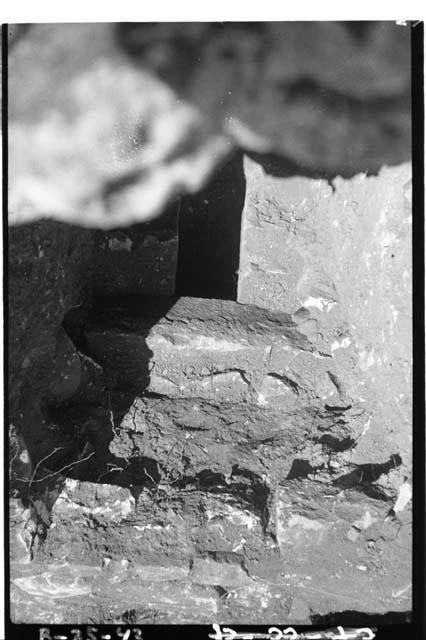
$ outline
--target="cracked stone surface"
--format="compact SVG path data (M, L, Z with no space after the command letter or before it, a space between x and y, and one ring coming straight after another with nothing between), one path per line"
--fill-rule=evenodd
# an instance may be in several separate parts
M326 287L334 292L336 304L328 310L305 302L319 293L317 277L320 250L304 253L304 266L295 270L305 288L298 300L298 278L289 278L295 302L278 310L263 308L278 300L271 294L256 304L206 298L111 296L97 301L79 329L79 352L65 333L58 332L52 356L56 363L49 386L42 389L50 403L40 435L49 433L47 461L31 442L30 468L26 466L26 441L16 441L16 454L12 469L31 499L27 511L16 501L12 528L14 551L11 594L15 621L116 621L202 623L260 623L267 615L271 623L309 622L318 617L357 610L374 615L407 614L411 607L410 574L411 541L409 416L396 432L389 429L394 377L382 370L385 360L396 367L408 349L410 335L389 308L403 305L408 296L385 261L389 227L410 217L401 187L409 180L409 167L400 167L375 178L350 180L353 199L367 190L365 201L377 207L368 221L378 233L368 235L370 244L348 241L357 260L357 247L370 248L372 258L361 264L357 287L366 299L381 299L381 306L358 304L345 276L347 268L333 269L333 285L322 279L322 296ZM366 366L356 338L364 334L381 339L382 359ZM401 230L390 250L408 270L409 235ZM285 249L289 257L301 247L296 221ZM386 180L399 195L382 204L383 184L374 200L378 182ZM257 296L255 283L242 281L241 291ZM247 231L243 226L242 247L248 252ZM276 235L290 232L276 223ZM393 344L391 335L400 335L402 343ZM380 223L380 206L388 216ZM262 205L268 210L269 200L263 195ZM374 261L375 277L367 277ZM346 251L345 266L352 256Z
M11 28L9 81L10 213L9 246L10 540L12 620L22 623L225 624L309 624L326 620L349 625L383 619L407 620L411 610L411 172L409 31L392 23L321 23L51 25ZM178 279L189 278L189 296L176 295ZM233 216L232 233L219 249L228 216ZM179 251L192 248L179 274ZM200 270L204 253L211 270ZM239 265L237 246L242 211ZM179 229L188 233L180 246Z
M354 452L358 463L387 458L392 448L400 453L409 468L411 464L411 281L411 166L407 164L392 168L384 167L377 176L359 175L350 180L335 179L332 187L324 181L301 178L281 178L268 175L258 163L246 158L247 195L243 214L238 301L290 312L298 327L318 350L329 354L339 374L334 380L352 402L361 402L366 408L365 432Z
M25 620L26 611L43 597L44 603L38 611L35 622L102 622L103 607L110 607L108 620L122 621L125 607L137 610L137 622L160 621L210 624L212 617L222 623L259 623L266 611L269 619L277 624L282 616L291 623L308 620L311 613L323 614L356 606L365 613L378 611L377 592L381 594L381 610L405 611L410 593L404 586L410 579L409 562L396 551L410 546L410 530L402 521L386 519L387 506L383 501L366 497L356 489L342 490L307 481L285 481L274 493L265 529L265 516L257 512L247 490L245 509L237 473L225 483L210 486L178 488L171 483L150 487L134 487L132 493L119 487L64 480L63 488L52 512L52 523L43 550L36 554L33 565L21 564L15 566L13 584L15 620ZM48 599L56 605L49 611Z

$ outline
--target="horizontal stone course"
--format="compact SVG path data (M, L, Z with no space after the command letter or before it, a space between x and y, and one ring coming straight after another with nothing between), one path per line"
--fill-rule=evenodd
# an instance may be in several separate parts
M182 298L172 301L155 302L150 316L149 303L140 302L140 308L118 303L96 313L96 320L86 332L88 352L102 364L111 377L127 387L174 397L201 398L218 401L251 401L266 405L282 397L284 405L300 405L293 396L305 396L315 403L346 404L334 382L338 377L330 352L322 354L315 349L288 314L270 312L251 305L242 305L232 301L195 298ZM335 377L330 378L329 369Z

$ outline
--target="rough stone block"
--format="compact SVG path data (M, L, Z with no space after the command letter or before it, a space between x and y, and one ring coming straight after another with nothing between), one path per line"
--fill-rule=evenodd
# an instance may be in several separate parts
M43 567L40 565L31 567L31 571L13 580L12 586L14 606L12 612L12 619L16 623L24 619L33 623L87 624L89 622L100 624L110 622L127 622L125 612L133 609L137 618L137 622L152 621L159 617L161 621L188 623L209 623L218 613L218 595L213 586L196 584L170 573L169 580L156 580L156 573L153 577L142 576L136 571L124 571L120 574L105 572L101 568L82 565L67 565L51 564ZM160 572L163 567L156 567Z
M189 565L198 554L203 557L212 550L237 557L238 545L245 544L260 548L264 545L263 532L261 500L249 482L234 482L234 487L223 483L221 496L216 496L206 480L206 487L190 485L183 489L170 483L159 484L155 489L138 487L138 506L129 513L128 508L132 503L128 490L110 485L110 496L104 495L108 486L86 482L70 484L64 489L53 510L52 521L45 543L37 552L35 562L62 563L99 567L111 578L127 575L135 575L141 580L151 580L151 574L158 568L157 582L191 579ZM106 506L100 510L98 500L104 500ZM239 495L234 495L235 486Z
M191 570L191 578L194 582L202 584L218 585L226 587L240 587L250 582L247 574L243 569L240 564L224 562L218 562L212 559L206 558L199 558L194 561Z
M300 332L307 336L319 353L328 355L336 370L330 369L330 380L349 401L362 403L371 418L364 435L353 452L353 462L383 461L397 451L407 466L411 466L411 362L412 342L411 319L411 164L382 168L377 176L359 175L349 180L334 178L332 187L325 181L298 177L282 178L267 174L260 165L245 157L247 189L243 214L238 297L239 302L290 313ZM301 373L304 380L312 374L308 365ZM264 389L267 396L275 382Z
M289 408L303 405L303 398L310 399L313 404L343 406L347 403L339 387L339 374L336 370L330 353L318 352L287 313L270 312L251 305L242 305L232 301L192 298L181 298L172 302L156 317L142 301L139 310L123 306L106 310L103 317L97 312L96 322L86 332L88 350L121 385L141 391L145 390L172 397L200 398L217 401L250 401L265 405L280 404Z
M90 560L92 564L101 564L104 557L126 557L122 550L126 547L124 537L123 524L133 517L135 506L135 500L129 489L111 485L105 485L79 481L67 478L52 509L51 524L45 544L33 554L36 559L46 559L85 564ZM92 551L92 544L97 551Z
M63 488L55 503L54 508L52 513L53 519L58 518L58 519L69 518L76 514L86 515L113 521L124 518L133 512L135 508L135 500L129 489L107 485L89 483L67 478Z
M356 608L365 612L403 611L411 608L411 594L401 589L401 585L411 584L411 531L401 525L402 521L389 517L389 503L369 497L356 489L338 491L323 484L305 482L289 482L279 488L276 494L275 511L276 533L281 555L286 558L286 572L296 586L295 592L316 611L324 613L338 609ZM408 507L405 517L406 522L410 516ZM380 603L376 597L380 593Z
M203 477L203 473L219 474L230 479L237 467L273 483L285 479L292 468L292 464L306 444L314 415L301 404L298 408L281 406L272 408L249 403L216 403L184 398L148 398L136 398L123 417L116 416L115 435L109 446L110 452L119 459L136 462L142 456L156 461L160 476L165 480L182 481L190 475L194 479ZM333 418L329 416L329 426L333 425Z

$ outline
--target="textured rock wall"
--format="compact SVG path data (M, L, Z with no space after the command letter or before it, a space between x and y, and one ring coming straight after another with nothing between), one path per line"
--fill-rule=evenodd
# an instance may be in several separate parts
M50 444L45 443L47 424L43 415L44 403L49 402L60 404L77 393L84 382L84 368L76 349L63 330L62 325L66 313L71 309L84 309L90 293L92 236L89 231L52 221L44 221L12 228L9 232L9 273L8 277L9 293L9 399L10 421L24 437L31 453Z
M289 482L279 488L276 498L270 505L276 538L265 531L264 496L244 473L236 471L229 480L176 489L169 483L161 483L155 487L134 487L132 491L109 485L82 483L67 479L52 512L53 524L43 550L31 565L20 564L16 568L12 587L13 617L16 621L32 620L41 623L133 622L140 623L211 623L213 619L223 623L260 624L267 618L269 623L309 624L312 613L320 616L329 612L351 610L348 624L357 610L364 614L403 610L410 574L406 558L399 556L401 545L408 547L407 528L386 520L386 506L382 501L369 498L355 490L341 490L310 482Z
M383 168L377 177L368 177L362 174L350 180L335 179L331 186L324 181L295 178L284 179L269 175L256 163L247 158L245 162L247 191L242 227L238 301L289 312L300 330L335 369L330 375L349 404L361 403L366 413L365 431L353 453L356 462L383 462L397 451L409 469L411 465L411 317L411 169L409 164L393 168Z
M410 165L410 113L409 32L391 23L325 23L35 25L14 39L10 53L10 225L51 217L58 219L10 227L10 320L12 616L15 622L234 623L309 623L331 614L352 625L355 613L406 617L411 605L411 494ZM174 202L185 192L180 204L187 255L181 262L179 291L198 298L174 298L178 238ZM203 191L199 190L236 147L250 153L241 168L238 158ZM228 208L232 219L232 242L221 242ZM232 298L238 274L238 301L206 299L223 291ZM243 203L239 274L235 238ZM91 289L102 299L91 309ZM222 269L205 269L201 257ZM156 299L134 294L167 294Z

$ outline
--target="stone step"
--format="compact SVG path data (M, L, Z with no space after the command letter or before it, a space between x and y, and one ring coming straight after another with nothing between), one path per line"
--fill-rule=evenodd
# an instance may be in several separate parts
M271 535L266 533L262 517L249 510L230 487L222 487L218 481L215 487L186 490L172 484L129 488L63 479L63 488L52 510L50 527L44 544L31 562L14 562L11 566L11 584L14 606L11 619L19 623L39 601L40 618L31 622L55 623L55 615L65 616L61 622L75 623L124 621L128 611L134 611L134 622L148 621L157 612L156 622L197 623L225 622L261 624L264 609L268 608L269 621L309 619L309 608L325 615L331 612L356 610L379 615L390 610L403 612L410 609L410 582L411 528L401 525L410 521L411 515L408 506L399 514L400 520L388 518L389 502L369 497L357 488L345 489L306 480L285 481L273 488L264 519L269 519ZM109 613L115 620L105 620L105 608L112 602L116 603ZM52 614L51 601L57 604Z
M94 320L86 333L88 353L102 365L109 376L127 388L175 397L200 398L217 401L249 401L264 405L283 404L287 407L298 407L307 403L347 407L348 401L339 383L339 375L334 364L332 352L317 352L289 314L281 312L271 312L252 305L243 305L233 301L182 297L178 298L139 299L120 299L107 303L96 309Z
M285 480L290 472L295 459L304 448L315 420L336 434L337 421L343 419L327 415L315 416L314 411L300 404L298 408L259 406L252 403L216 402L190 398L149 397L145 396L136 398L121 413L115 412L114 436L109 446L110 452L117 458L136 469L138 461L149 460L156 462L149 472L162 482L171 482L175 485L184 486L191 477L193 486L206 486L216 479L221 481L223 490L235 488L241 496L245 491L247 501L259 502L261 493L268 493L265 483L273 484ZM251 473L252 481L248 483L247 478Z

